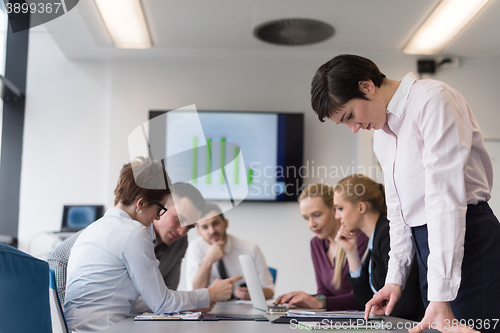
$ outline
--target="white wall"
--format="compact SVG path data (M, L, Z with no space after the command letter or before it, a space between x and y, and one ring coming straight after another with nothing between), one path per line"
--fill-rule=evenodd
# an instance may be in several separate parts
M27 86L27 96L21 182L19 228L19 246L21 250L28 251L37 256L42 256L58 238L49 236L44 232L60 230L61 217L63 204L106 204L108 189L108 162L109 108L110 74L109 65L102 62L68 61L55 45L49 33L37 29L30 34Z
M27 250L28 243L39 231L59 229L63 204L71 203L104 203L109 207L112 203L112 192L121 166L128 161L127 138L132 130L148 119L148 110L167 110L194 104L200 109L305 112L305 159L318 165L343 167L343 172L352 173L352 167L367 163L371 142L370 135L354 136L348 129L331 123L320 123L310 108L309 86L314 70L329 58L295 59L254 59L208 58L198 57L179 59L115 60L108 62L67 61L48 36L32 34L30 49L25 137L21 195L21 208L19 232L21 250ZM243 203L227 213L230 223L230 233L255 241L265 253L268 265L278 269L277 294L297 289L315 293L315 283L309 250L309 241L313 235L302 220L296 203ZM494 89L500 69L500 59L464 59L459 70L449 70L435 75L463 92L475 112L486 138L500 138L494 127L500 125L499 98ZM415 60L410 57L387 58L377 57L373 59L390 78L398 78L415 69ZM42 235L33 239L32 254L42 254L53 242L52 238ZM324 179L328 183L333 184L339 179ZM308 183L320 180L307 179ZM190 237L196 236L193 230Z

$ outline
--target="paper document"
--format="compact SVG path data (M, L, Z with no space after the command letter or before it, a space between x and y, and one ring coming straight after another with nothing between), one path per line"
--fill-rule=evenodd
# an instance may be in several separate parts
M315 311L310 309L306 311L298 309L290 310L287 312L287 316L298 317L305 317L303 318L312 317L337 318L348 319L364 319L364 311L347 310L349 311L322 311L318 309L320 311ZM373 318L373 314L370 314L369 318Z
M201 312L173 312L171 313L166 313L162 315L156 315L153 313L144 313L140 315L137 315L134 320L136 321L140 321L163 320L199 320L202 314Z
M342 322L331 323L309 322L298 322L298 327L303 329L310 330L371 330L380 330L380 329L384 330L388 328L382 320L381 322L367 323L358 324L354 322L348 322L340 323Z

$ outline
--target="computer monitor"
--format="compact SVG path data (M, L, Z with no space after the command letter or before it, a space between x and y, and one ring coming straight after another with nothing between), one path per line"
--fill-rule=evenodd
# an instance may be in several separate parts
M63 211L63 215L61 227L61 232L75 232L80 230L86 227L98 219L103 216L104 209L104 205L65 205Z

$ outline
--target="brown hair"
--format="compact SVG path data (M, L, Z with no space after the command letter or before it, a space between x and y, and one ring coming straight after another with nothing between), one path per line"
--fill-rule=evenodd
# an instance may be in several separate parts
M114 191L115 197L114 205L116 205L120 202L126 206L133 204L137 199L142 198L148 205L156 201L160 201L167 195L171 194L170 187L170 180L162 163L145 157L137 157L135 160L124 165L121 170L117 185Z
M311 104L320 121L323 122L331 116L332 112L336 112L352 99L356 98L367 99L365 95L360 91L358 82L363 81L372 81L376 87L380 87L383 83L386 77L371 60L355 55L346 54L337 56L320 67L314 75L311 86Z
M205 207L207 203L199 190L191 184L182 182L176 182L171 188L173 196L177 198L187 198L193 204L195 208L201 212Z
M344 199L352 203L364 202L368 203L370 207L386 217L387 213L387 208L385 198L385 189L383 185L376 182L367 176L360 174L353 174L339 181L335 187L335 192L342 194Z
M320 183L316 183L308 186L300 195L298 199L299 202L305 198L316 197L320 196L322 198L325 205L330 208L334 208L333 200L334 188L326 184ZM345 250L341 246L337 246L335 256L335 264L333 278L330 284L337 290L341 288L342 281L343 269L346 263L346 257ZM340 227L340 222L333 217L333 222L336 226L337 231Z
M219 216L224 222L225 218L221 209L216 203L212 202L206 202L206 204L204 208L201 213L201 217L203 217L209 213L213 211L218 215L214 215L216 216Z

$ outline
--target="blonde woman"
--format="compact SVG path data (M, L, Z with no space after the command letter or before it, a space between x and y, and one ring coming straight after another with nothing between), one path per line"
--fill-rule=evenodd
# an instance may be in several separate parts
M311 252L317 283L317 295L310 295L302 291L291 292L277 297L275 304L288 303L288 307L294 305L309 308L324 308L331 310L362 309L356 300L347 277L349 267L346 262L345 251L334 241L340 226L339 221L335 219L335 208L333 204L334 188L325 184L311 184L299 197L300 211L310 230L317 235L311 241ZM357 236L357 248L360 256L366 249L368 239L361 231Z
M334 203L336 210L336 218L341 222L341 227L335 239L338 245L345 250L350 272L349 278L356 298L360 306L364 307L367 302L371 300L374 294L384 286L388 268L390 244L389 229L389 222L386 217L387 211L384 192L384 186L361 174L354 174L343 179L335 186ZM394 308L392 315L407 319L421 321L425 310L420 292L417 265L413 265L401 298ZM360 231L369 237L368 247L363 257L359 256L356 245L357 241L356 236Z

